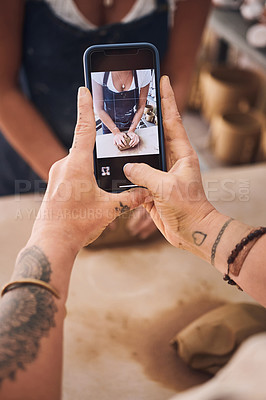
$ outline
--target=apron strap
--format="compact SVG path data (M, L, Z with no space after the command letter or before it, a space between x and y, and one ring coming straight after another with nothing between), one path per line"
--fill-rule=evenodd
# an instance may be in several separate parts
M136 70L133 70L133 74L135 83L135 88L138 89L139 89L138 79Z
M103 86L107 86L107 82L109 77L110 71L106 71L104 74L103 82Z
M157 11L162 12L168 12L169 10L169 0L156 0L156 5Z
M156 4L158 8L159 7L163 5L167 4L168 7L168 1L170 0L156 0Z

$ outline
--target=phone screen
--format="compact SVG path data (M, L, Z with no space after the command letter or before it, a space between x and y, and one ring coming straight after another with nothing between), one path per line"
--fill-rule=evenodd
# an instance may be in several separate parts
M126 178L123 171L123 166L129 162L146 163L157 169L163 169L162 150L162 139L161 116L158 100L158 89L157 85L158 77L158 68L153 50L148 48L135 48L126 49L121 47L120 49L99 51L90 53L90 68L89 79L92 92L96 125L95 166L97 180L100 187L105 190L114 192L126 190L136 186Z

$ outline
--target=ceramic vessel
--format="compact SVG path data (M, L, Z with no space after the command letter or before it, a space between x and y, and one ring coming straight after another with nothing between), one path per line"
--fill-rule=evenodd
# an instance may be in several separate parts
M202 112L207 120L211 120L215 115L236 110L246 111L255 106L258 97L260 81L256 73L249 70L245 70L234 67L227 67L220 66L216 67L212 67L202 72L200 80L200 84L202 93Z
M148 114L146 113L151 112L153 111L153 106L149 104L147 104L144 109L144 114Z
M148 111L146 114L146 119L147 121L152 123L153 122L154 122L155 115L152 111Z
M211 145L216 158L228 165L249 163L255 160L259 146L262 129L261 122L251 113L230 112L232 113L225 113L214 117L211 123L211 130L212 134Z

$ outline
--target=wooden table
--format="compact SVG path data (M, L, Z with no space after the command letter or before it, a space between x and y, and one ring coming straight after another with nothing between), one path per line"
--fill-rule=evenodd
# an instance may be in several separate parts
M114 138L113 134L109 134L99 135L96 136L97 156L99 158L117 157L126 156L153 154L159 154L158 131L157 126L145 127L147 128L136 129L135 132L139 135L140 139L139 143L136 147L126 150L119 150L114 143Z
M205 262L188 253L173 247L163 241L132 247L96 250L83 249L76 260L72 276L67 307L68 312L65 324L63 398L67 400L82 400L86 399L101 400L166 400L177 392L207 380L206 376L189 370L177 357L168 343L173 335L195 317L225 301L252 301L248 296L225 284L220 274ZM266 224L265 200L266 196L266 171L265 164L254 166L216 170L204 175L205 188L214 205L220 210L255 226ZM28 239L41 198L32 194L19 197L9 197L0 199L0 241L1 245L0 262L0 284L6 282L9 278L18 252Z

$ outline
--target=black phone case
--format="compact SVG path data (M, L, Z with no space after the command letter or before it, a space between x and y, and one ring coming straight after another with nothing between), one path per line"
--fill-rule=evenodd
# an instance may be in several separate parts
M84 71L85 85L90 91L92 93L91 81L90 76L90 64L89 60L92 53L101 50L111 50L128 49L132 49L136 48L141 49L146 48L150 49L154 53L155 63L154 68L155 72L156 92L157 111L158 123L159 143L161 167L161 171L166 171L165 149L164 144L164 138L163 129L161 108L160 87L160 65L159 54L157 48L153 44L144 42L142 43L133 43L117 44L95 45L91 46L84 51L83 61ZM94 172L97 181L98 176L97 169L97 165L96 146L95 144L94 151ZM118 193L128 189L122 188L118 190L110 190L110 192L114 192Z

